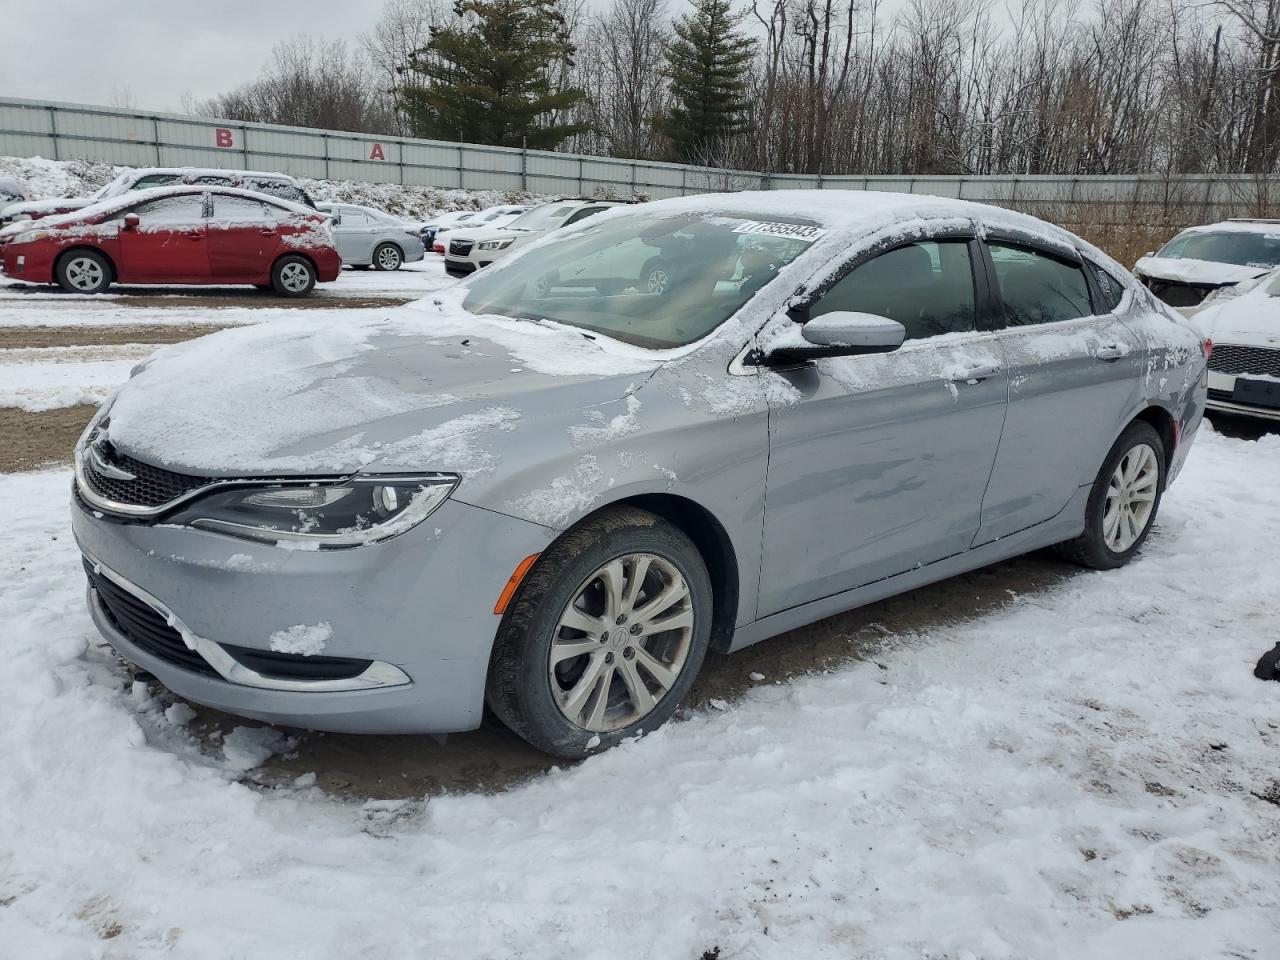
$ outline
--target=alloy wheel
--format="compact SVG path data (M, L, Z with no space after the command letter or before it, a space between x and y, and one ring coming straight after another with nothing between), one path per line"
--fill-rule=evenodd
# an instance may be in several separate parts
M299 292L305 290L310 282L310 273L306 266L300 263L286 263L280 270L280 282L285 289L291 292Z
M659 268L650 272L647 279L647 289L650 294L664 294L669 284L669 277L666 270Z
M547 664L551 686L559 710L572 723L592 732L608 732L629 726L651 713L677 680L687 660L693 641L694 611L689 586L673 563L657 555L637 553L617 557L598 568L582 583L558 621Z
M1154 508L1159 478L1159 462L1154 450L1146 443L1134 445L1119 461L1108 483L1102 521L1104 542L1113 553L1124 553L1136 543L1150 522Z
M397 269L400 265L400 255L396 248L387 245L378 251L378 264L384 270L391 271Z
M68 281L74 288L84 291L91 291L99 288L105 278L105 273L100 263L93 259L86 257L77 257L68 262L65 273Z

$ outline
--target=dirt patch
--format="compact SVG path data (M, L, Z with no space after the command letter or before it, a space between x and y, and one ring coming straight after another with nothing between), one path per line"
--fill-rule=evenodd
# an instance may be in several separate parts
M0 327L0 349L14 349L77 346L106 346L139 343L170 344L192 339L227 328L227 324L184 324L176 325L62 326Z
M726 707L754 686L788 681L803 675L826 671L858 659L877 663L886 684L892 682L892 667L880 658L889 642L901 645L917 633L971 620L1009 603L1011 594L1036 593L1062 581L1077 569L1042 552L990 567L824 620L729 655L710 655L681 712ZM297 748L255 772L255 778L271 785L314 772L317 785L331 794L352 799L407 799L458 791L499 791L563 764L533 749L488 715L479 730L442 739L425 736L366 736L296 732ZM199 715L192 732L228 731L247 722L197 706Z
M76 442L97 408L92 403L38 412L32 412L6 407L0 408L0 474L38 469L69 461Z
M320 291L311 296L302 298L286 298L252 288L236 289L194 289L187 287L149 287L113 287L101 302L120 307L177 309L242 308L349 309L400 306L421 298L424 294L348 296L339 296ZM51 287L22 284L0 285L6 295L37 296L47 303L65 297L68 303L99 302L79 294L68 294Z

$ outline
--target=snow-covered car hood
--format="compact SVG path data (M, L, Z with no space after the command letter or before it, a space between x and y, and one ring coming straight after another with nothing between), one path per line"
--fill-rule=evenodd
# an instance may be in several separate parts
M464 229L460 227L449 233L451 240L461 240L473 242L483 242L495 240L520 239L525 239L541 235L542 232L496 228Z
M1280 345L1280 297L1267 293L1277 282L1273 281L1236 298L1213 304L1195 316L1194 323L1208 336L1218 342L1268 346Z
M1141 258L1135 265L1134 272L1155 279L1201 285L1212 285L1231 284L1263 275L1274 268L1263 266L1242 266L1211 261L1183 258L1164 258L1151 256Z
M465 475L494 469L504 431L515 431L523 421L618 400L660 366L663 360L652 352L601 338L589 339L571 328L529 321L472 316L443 298L396 310L388 318L353 324L345 319L317 327L315 320L289 320L224 331L157 352L118 392L109 411L108 433L115 448L127 455L183 473L214 476L335 475L364 470L453 471Z

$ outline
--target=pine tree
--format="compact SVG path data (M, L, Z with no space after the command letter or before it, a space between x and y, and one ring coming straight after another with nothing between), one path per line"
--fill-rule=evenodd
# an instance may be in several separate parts
M427 45L414 53L402 74L418 78L401 86L399 90L413 132L418 136L503 146L549 148L586 129L583 125L554 123L553 114L576 106L585 96L581 89L554 89L551 70L558 65L570 66L575 52L563 16L554 8L553 0L458 0L454 13L463 21L455 26L435 28Z
M747 72L755 52L756 42L737 30L744 16L733 14L728 0L696 0L693 12L677 21L674 27L676 36L667 50L666 72L671 84L672 108L659 125L671 141L670 156L678 162L705 162L729 139L747 130Z

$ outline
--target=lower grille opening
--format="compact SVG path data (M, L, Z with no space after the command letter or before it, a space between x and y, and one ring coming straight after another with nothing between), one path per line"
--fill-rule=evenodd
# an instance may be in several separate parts
M219 645L242 665L264 676L279 679L304 680L331 680L348 679L361 675L371 664L372 660L292 654L243 647L224 643Z
M97 595L101 607L112 626L131 643L144 652L175 666L207 676L218 676L211 666L196 652L187 647L180 633L166 622L166 618L148 604L105 577L94 572L93 565L86 560L85 567L90 583Z

